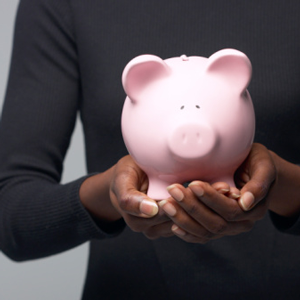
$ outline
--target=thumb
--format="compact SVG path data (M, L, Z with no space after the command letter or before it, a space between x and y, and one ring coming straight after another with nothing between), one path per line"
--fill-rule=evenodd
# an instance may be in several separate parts
M138 172L132 168L126 168L124 171L124 169L116 175L115 179L112 184L111 190L112 194L111 197L115 206L121 214L125 213L136 216L147 218L155 216L158 212L158 206L156 201L150 198L144 193L139 190L144 190L141 185L142 180L140 172ZM144 173L143 176L147 176Z
M238 202L243 210L246 211L250 210L253 208L261 201L266 197L275 179L276 173L274 165L268 161L263 161L259 164L254 165L251 173L250 180L245 184L241 190L241 196Z
M125 188L124 190L122 190L118 199L119 205L122 211L132 215L147 218L155 216L158 212L158 206L155 200L152 199L148 197L143 193L136 190L130 189L126 190Z

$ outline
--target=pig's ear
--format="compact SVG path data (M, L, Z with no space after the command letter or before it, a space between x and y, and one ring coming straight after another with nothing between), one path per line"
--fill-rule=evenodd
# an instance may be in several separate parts
M251 63L247 56L243 53L237 50L231 49L224 49L215 53L208 58L208 63L206 68L206 72L211 75L216 76L228 82L232 87L237 89L237 91L243 92L248 86L250 82L252 73L252 68Z
M137 102L140 98L140 95L144 88L155 81L167 76L170 72L168 65L160 58L154 55L140 55L129 62L124 69L122 76L122 81L123 87L125 91L128 96L133 102Z

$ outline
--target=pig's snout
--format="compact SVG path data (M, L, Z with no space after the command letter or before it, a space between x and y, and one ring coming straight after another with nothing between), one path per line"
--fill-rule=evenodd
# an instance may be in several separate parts
M168 143L169 148L172 154L180 158L187 159L194 159L202 157L210 153L216 144L217 139L215 133L212 128L206 125L195 123L181 125L173 130L169 138Z

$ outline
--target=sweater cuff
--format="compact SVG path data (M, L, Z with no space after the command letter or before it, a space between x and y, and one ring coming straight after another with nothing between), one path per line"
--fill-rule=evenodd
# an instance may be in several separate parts
M270 217L274 225L279 231L290 234L296 235L300 235L300 218L299 216L293 217L285 217L277 214L271 211L269 211Z
M126 226L126 224L123 218L113 222L109 222L101 220L98 219L90 215L90 216L95 224L102 233L104 232L108 237L112 237L116 236L122 232Z

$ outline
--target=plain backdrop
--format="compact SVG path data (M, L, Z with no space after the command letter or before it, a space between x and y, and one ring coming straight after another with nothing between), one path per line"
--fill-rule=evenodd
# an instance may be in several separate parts
M76 300L80 299L86 270L88 250L88 243L83 245L65 253L43 259L26 262L17 263L12 261L0 252L0 300L18 300L22 299L31 300ZM0 0L0 113L1 111L5 93L11 53L13 33L14 21L19 0ZM80 177L85 174L84 156L82 130L80 123L78 121L64 167L63 182L67 182Z

